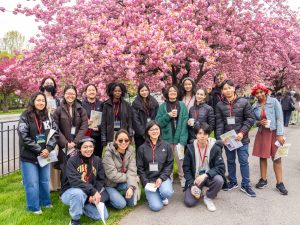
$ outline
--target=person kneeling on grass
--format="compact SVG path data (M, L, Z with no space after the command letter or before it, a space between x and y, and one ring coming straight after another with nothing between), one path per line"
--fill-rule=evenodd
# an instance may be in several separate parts
M183 166L184 175L186 180L186 184L184 189L185 193L184 202L186 206L191 207L196 205L201 196L201 191L204 186L208 187L207 192L203 195L203 199L206 206L209 211L215 211L216 208L212 200L216 197L218 193L222 188L225 178L225 165L222 156L222 151L223 143L214 139L209 137L210 129L209 125L206 123L202 123L194 127L196 138L192 144L187 145Z
M137 193L136 191L138 187L137 182L137 169L136 164L135 153L134 149L130 144L130 138L129 134L126 130L122 129L117 131L115 137L115 142L108 143L106 150L105 155L103 159L103 164L106 176L106 189L109 195L110 203L114 208L119 209L123 209L126 205L131 206L136 205L137 199Z
M79 153L68 160L66 169L63 173L62 180L61 199L63 203L70 206L69 211L71 218L70 225L79 225L81 215L84 214L95 220L100 220L101 217L95 205L101 202L106 202L108 199L108 194L104 188L104 182L105 176L103 166L100 158L93 155L95 142L91 137L85 137L79 141L77 146L79 150ZM106 207L104 207L104 218L108 219L108 213Z
M157 212L161 210L164 205L168 205L168 199L172 197L173 193L174 193L170 176L173 170L173 155L172 150L170 144L160 139L161 129L158 123L154 121L150 121L147 125L145 133L146 139L145 143L138 148L137 153L137 165L138 173L140 177L142 183L145 188L145 193L151 210Z

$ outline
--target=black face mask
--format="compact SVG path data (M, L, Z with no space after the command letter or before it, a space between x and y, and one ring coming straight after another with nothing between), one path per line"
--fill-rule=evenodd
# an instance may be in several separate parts
M55 87L51 85L47 85L45 86L44 87L44 88L46 91L51 93L52 95L54 93L56 89L55 88Z

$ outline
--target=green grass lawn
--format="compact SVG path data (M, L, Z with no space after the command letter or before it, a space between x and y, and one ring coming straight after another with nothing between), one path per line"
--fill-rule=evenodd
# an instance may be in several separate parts
M39 215L35 215L27 211L26 212L25 199L25 195L23 187L21 181L21 175L20 171L13 174L8 175L0 178L0 224L7 225L61 225L68 224L70 220L68 206L65 206L61 201L57 192L51 193L51 197L53 208L49 209L43 209L43 214ZM108 209L109 213L109 219L107 220L107 224L118 224L121 218L127 214L135 208L126 208L122 210L117 210L110 208ZM82 216L81 221L84 224L103 224L99 221L94 221L85 216ZM145 200L144 193L141 199L137 205L144 204Z
M0 115L7 115L14 114L18 114L22 113L25 109L25 108L21 109L16 109L10 110L7 112L0 111Z

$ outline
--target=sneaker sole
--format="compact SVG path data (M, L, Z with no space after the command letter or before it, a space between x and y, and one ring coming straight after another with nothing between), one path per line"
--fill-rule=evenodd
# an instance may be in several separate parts
M251 195L246 192L247 191L241 188L240 190L246 194L250 197L256 197L256 195Z
M265 184L267 185L264 185L260 187L258 187L256 186L257 189L263 189L267 187L269 185Z
M238 188L238 186L235 186L233 187L229 189L229 188L226 190L223 191L231 191Z
M282 195L288 195L288 193L283 193L277 188L275 189Z

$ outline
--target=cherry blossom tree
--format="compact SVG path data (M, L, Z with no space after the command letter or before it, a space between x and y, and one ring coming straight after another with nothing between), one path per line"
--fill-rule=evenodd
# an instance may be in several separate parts
M153 90L159 90L168 83L179 84L184 77L191 76L198 85L205 85L212 80L212 75L218 71L224 72L237 83L241 85L262 81L272 85L273 81L281 76L286 76L284 85L299 85L300 80L299 71L299 21L296 13L288 9L286 0L269 0L265 1L253 0L105 0L79 0L75 1L61 0L41 0L41 4L37 4L34 8L27 8L19 4L13 13L22 13L28 16L35 16L37 21L41 21L45 24L39 27L41 35L30 40L35 46L33 50L24 52L25 57L19 61L16 67L18 72L29 81L35 85L43 76L56 76L62 86L66 83L73 83L80 88L85 84L91 82L97 83L103 93L106 83L117 80L122 81L132 80L133 84L142 81L149 83Z

